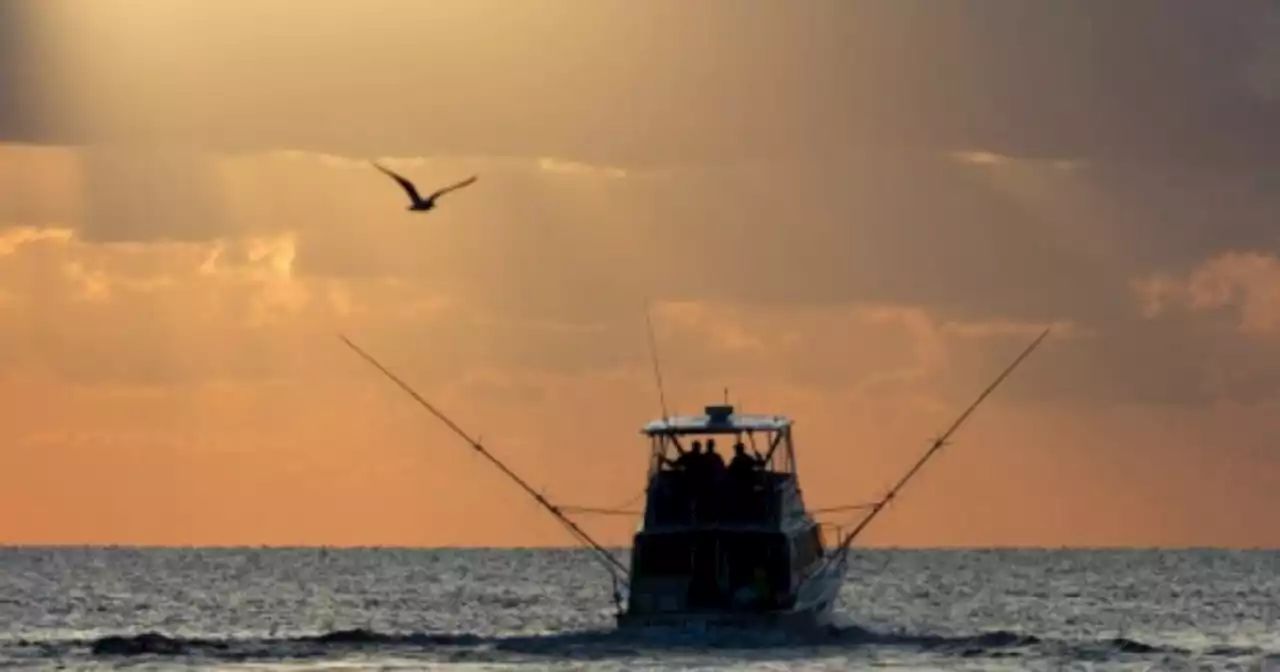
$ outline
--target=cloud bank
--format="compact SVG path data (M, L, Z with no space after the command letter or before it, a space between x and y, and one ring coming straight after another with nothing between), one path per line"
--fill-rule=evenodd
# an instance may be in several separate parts
M1274 407L1280 388L1277 304L1277 115L1268 3L1141 2L1063 6L816 1L809 6L600 2L563 16L541 5L381 2L377 11L323 2L304 15L264 6L251 22L233 5L199 1L176 11L122 3L91 8L20 0L0 7L0 87L25 93L0 104L0 392L17 419L4 436L0 505L39 513L0 539L108 540L431 543L557 543L553 529L341 349L334 334L347 333L405 375L561 497L600 503L634 487L645 460L631 430L657 411L643 322L649 304L673 404L686 411L729 392L744 408L794 413L804 430L806 490L820 506L872 497L1045 324L1055 335L961 438L963 446L894 516L880 543L1276 543L1259 511L1274 510ZM368 166L376 158L424 185L480 174L480 181L424 217L406 213L399 188ZM472 507L474 526L423 513L448 506Z

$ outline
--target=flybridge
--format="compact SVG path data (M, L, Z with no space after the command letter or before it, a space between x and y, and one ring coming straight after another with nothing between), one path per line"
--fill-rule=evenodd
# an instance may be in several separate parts
M641 432L648 435L713 434L737 434L747 432L778 432L790 427L792 423L790 419L779 415L747 414L736 414L733 405L712 405L706 407L703 415L674 416L648 423L642 428Z

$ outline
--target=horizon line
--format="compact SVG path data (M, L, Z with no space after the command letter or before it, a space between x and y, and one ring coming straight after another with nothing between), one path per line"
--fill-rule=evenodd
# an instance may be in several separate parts
M484 545L319 544L171 544L70 542L20 543L0 543L0 550L69 550L82 549L105 550L321 550L334 551L379 550L433 551L569 551L590 553L591 549L576 545L512 546ZM1053 545L990 545L904 545L862 546L854 547L850 551L893 552L914 552L1065 551L1107 552L1122 551L1144 552L1229 551L1233 552L1246 551L1263 552L1280 551L1280 546L1210 545ZM631 551L632 545L601 545L611 551Z

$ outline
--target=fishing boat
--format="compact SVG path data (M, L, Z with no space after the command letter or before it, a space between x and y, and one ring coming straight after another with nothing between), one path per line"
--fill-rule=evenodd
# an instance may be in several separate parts
M563 525L610 572L618 628L731 628L801 630L823 627L831 622L853 543L988 396L1049 334L1047 328L988 386L882 498L867 506L868 513L829 547L813 512L806 508L797 473L792 419L779 415L743 414L727 403L707 406L700 415L667 415L663 401L663 418L644 425L641 431L651 444L643 517L633 538L629 566L597 542L566 514L566 508L555 505L377 360L344 336L342 340L511 479ZM715 449L695 450L694 444L713 446L717 439L733 442L733 458L726 467ZM654 366L661 396L661 377L654 354Z
M816 627L828 622L843 579L838 566L823 562L822 528L806 509L798 478L790 419L783 416L738 414L730 404L707 406L703 415L671 417L649 423L641 430L650 440L651 454L645 511L632 545L627 607L616 617L619 627L678 626ZM733 454L727 468L715 448L716 439L733 440Z

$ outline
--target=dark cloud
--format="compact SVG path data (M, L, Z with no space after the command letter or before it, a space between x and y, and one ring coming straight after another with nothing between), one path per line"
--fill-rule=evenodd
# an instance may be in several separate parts
M99 53L73 81L98 120L84 129L107 136L193 138L224 147L301 147L353 154L481 153L499 155L557 154L628 165L841 155L866 146L991 149L1017 155L1257 167L1280 141L1280 116L1268 84L1267 34L1258 32L1272 6L1266 0L1208 3L1197 0L1137 0L1125 3L1019 3L817 0L800 9L784 4L720 0L694 5L667 0L649 3L600 2L559 20L546 2L513 10L498 0L382 1L358 10L338 4L299 12L269 9L250 22L243 7L205 0L178 12L153 12L146 23L105 16L83 27L77 48ZM184 35L181 54L120 47L140 39L142 30ZM36 72L28 53L7 53L4 71ZM69 22L69 3L48 2L42 14ZM31 129L8 120L0 137L23 140ZM362 101L359 121L334 97ZM34 7L33 0L14 0L8 12ZM397 95L405 87L425 89L432 95ZM138 95L142 71L149 72L145 95Z
M971 319L1010 315L1049 320L1065 315L1091 322L1133 315L1130 282L1136 275L1191 264L1227 248L1267 249L1277 242L1271 224L1280 213L1280 193L1249 180L1188 171L1159 171L1084 164L1068 171L1047 162L1012 160L1005 165L973 166L937 154L885 152L818 164L784 163L730 172L699 171L611 180L584 178L585 185L528 173L497 176L429 219L402 215L398 201L389 198L385 216L376 214L377 205L348 203L336 183L331 190L284 189L311 209L292 218L302 230L297 267L302 273L339 276L404 275L481 298L496 308L561 319L634 309L643 296L784 305L887 301L934 306Z
M22 2L7 2L0 5L0 88L5 94L0 100L0 138L30 140L40 137L37 121L38 100L32 98L40 91L37 65L38 59L32 48L32 39L36 34L32 3Z
M605 323L612 331L544 334L519 362L574 369L599 365L602 344L638 331L642 298L648 296L745 306L775 317L774 334L788 330L788 309L882 303L925 306L936 319L982 322L1006 317L1045 323L1066 318L1094 332L1093 337L1054 342L1045 370L1024 385L1028 398L1114 403L1135 401L1185 405L1220 399L1245 402L1276 396L1277 370L1235 355L1246 350L1264 361L1278 360L1266 344L1246 343L1229 326L1196 314L1154 321L1142 317L1133 279L1164 269L1187 270L1224 249L1275 249L1273 222L1280 214L1280 193L1260 186L1270 178L1249 179L1202 170L1150 168L1135 164L1065 166L1048 161L1005 159L994 165L969 165L946 156L887 152L817 165L790 163L734 171L636 177L594 184L599 199L577 199L571 186L510 176L502 206L480 199L437 228L377 224L379 235L353 241L345 230L313 231L300 241L298 269L306 274L397 271L472 299L497 314L520 318ZM796 381L824 385L852 381L874 370L861 366L866 335L850 332L843 348L840 333L821 335L828 365L812 364L800 356L790 368ZM953 352L955 383L988 377L1027 340L1011 336ZM723 375L737 367L788 366L761 355L705 359L694 356L684 367ZM640 343L631 343L631 356L644 352Z
M1068 402L1104 407L1134 402L1191 407L1222 401L1250 403L1280 395L1280 366L1262 366L1233 356L1246 346L1237 335L1196 320L1152 322L1133 317L1109 322L1091 338L1050 341L1036 357L1037 363L1018 383L1018 395L1027 401ZM1017 353L1018 345L1009 338L970 355L970 361L960 360L958 377L980 380L984 375L989 378ZM1260 385L1263 376L1272 382ZM1260 354L1258 346L1250 349L1255 354Z
M277 167L256 168L229 187L203 162L183 153L90 155L85 165L85 237L94 241L202 240L242 233L299 232L295 273L317 279L409 278L435 293L466 296L480 312L515 323L603 324L605 331L542 331L514 346L496 334L467 343L471 357L589 367L616 362L599 347L632 332L646 295L770 308L883 302L924 306L941 319L1073 320L1098 334L1054 347L1060 365L1038 380L1037 393L1081 398L1189 403L1213 397L1252 399L1275 394L1274 375L1245 373L1238 336L1196 314L1150 322L1138 315L1131 280L1156 271L1188 267L1227 249L1276 250L1280 108L1272 89L1271 2L1137 1L1125 3L816 2L594 3L561 22L537 3L516 9L479 0L423 4L386 1L360 7L333 5L246 21L241 7L211 1L153 15L148 28L185 36L181 57L161 68L153 49L107 50L143 28L129 21L89 21L83 49L97 55L71 88L94 121L49 117L61 135L33 131L30 108L0 107L0 137L169 141L220 148L308 148L346 155L563 156L633 169L625 179L486 168L482 182L424 219L404 215L399 193L374 173L319 168L294 179ZM39 46L25 40L0 43L0 83L31 82ZM414 172L424 180L453 179L454 168L445 161ZM221 201L247 184L271 195L252 203ZM949 155L966 149L1004 156L966 163ZM974 357L981 370L1006 352ZM335 44L362 43L357 56Z
M69 123L74 114L62 80L65 44L48 38L58 30L58 20L69 15L50 11L57 2L43 3L24 0L0 3L0 93L0 139L22 142L60 144L85 140L84 131ZM73 10L69 3L61 3L63 10Z

